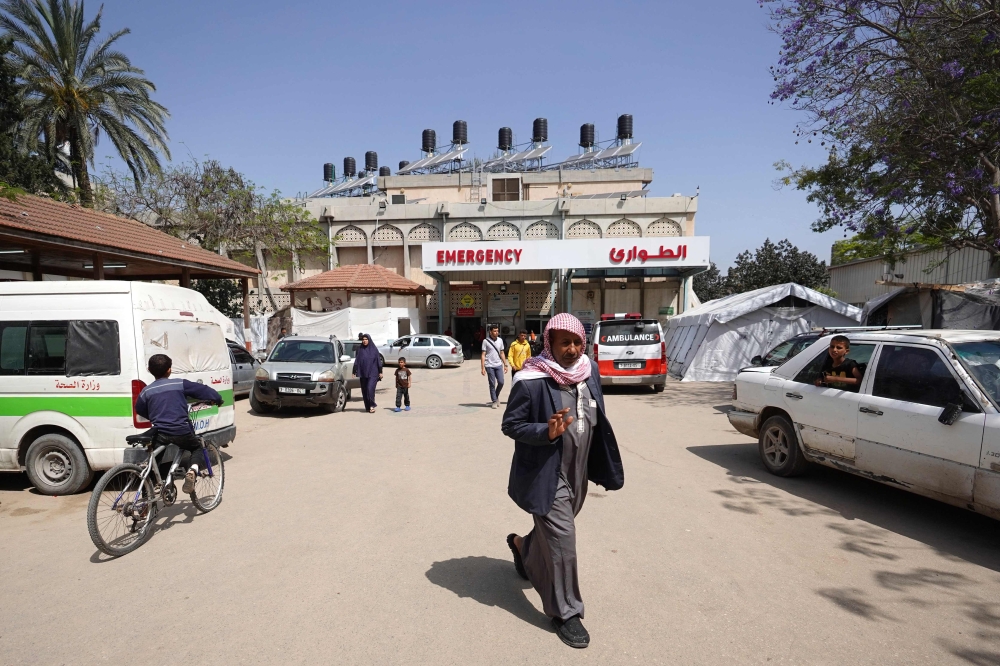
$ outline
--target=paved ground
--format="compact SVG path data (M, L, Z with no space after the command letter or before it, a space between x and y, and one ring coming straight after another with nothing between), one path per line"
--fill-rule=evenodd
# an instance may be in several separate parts
M469 364L460 369L414 371L414 411L397 415L387 411L393 396L384 390L379 413L368 416L355 399L345 414L257 417L244 400L237 403L240 434L230 453L224 502L214 513L198 517L185 501L161 514L159 529L141 550L113 562L96 553L85 527L86 495L52 498L32 494L23 475L0 475L0 662L22 664L159 663L451 663L890 664L1000 664L1000 523L840 473L821 469L793 481L768 476L757 461L755 443L731 430L723 413L729 386L670 384L663 394L620 392L607 396L609 414L621 442L626 474L626 488L613 494L593 487L579 520L581 575L592 646L579 652L560 644L540 610L537 595L515 575L504 540L508 531L525 531L531 523L505 495L512 444L499 433L500 412L485 408L486 380Z

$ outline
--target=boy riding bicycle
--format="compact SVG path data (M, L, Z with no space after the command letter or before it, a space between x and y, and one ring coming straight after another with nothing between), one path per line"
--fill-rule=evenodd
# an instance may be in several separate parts
M156 379L141 391L134 408L138 415L151 422L157 430L159 442L166 445L175 444L181 449L191 452L191 465L185 476L182 492L188 494L194 492L198 468L196 453L201 450L201 443L195 434L188 412L188 398L221 406L223 402L221 395L210 387L183 379L170 379L172 360L165 354L155 354L149 358L148 370Z

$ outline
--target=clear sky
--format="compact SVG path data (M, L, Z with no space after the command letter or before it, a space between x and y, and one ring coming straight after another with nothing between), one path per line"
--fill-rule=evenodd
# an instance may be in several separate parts
M593 121L601 139L613 139L617 114L633 114L640 164L654 169L653 195L692 194L701 185L696 233L712 237L712 259L725 268L741 250L757 248L765 239L787 239L829 261L830 244L843 233L816 234L809 229L818 212L799 192L773 189L775 160L816 164L824 158L818 145L795 144L796 111L768 104L772 81L767 69L777 57L779 39L767 30L766 13L752 0L569 2L342 2L234 0L105 0L104 29L131 28L119 45L158 87L156 98L172 112L168 127L174 160L209 156L238 169L259 184L290 195L322 186L322 163L333 162L339 175L344 155L362 162L365 150L376 150L382 166L419 158L421 130L435 128L440 144L450 138L453 120L467 120L472 152L481 157L492 153L500 125L513 127L517 141L529 141L533 118L548 117L551 156L560 159L575 153L580 124ZM99 148L102 163L111 145L105 141ZM100 4L89 0L88 9L95 12Z

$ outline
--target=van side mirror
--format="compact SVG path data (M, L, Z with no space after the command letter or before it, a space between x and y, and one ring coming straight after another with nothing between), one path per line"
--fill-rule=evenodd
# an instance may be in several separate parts
M751 365L754 366L760 366L763 364L763 360L761 355L755 355L751 360Z

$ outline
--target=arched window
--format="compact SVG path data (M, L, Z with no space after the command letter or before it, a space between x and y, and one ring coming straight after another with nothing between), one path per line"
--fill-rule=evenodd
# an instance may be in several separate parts
M622 218L609 226L607 230L606 236L610 238L613 237L638 237L642 236L641 227L635 222L626 218Z
M448 241L479 241L483 240L483 235L481 230L476 226L468 222L464 222L455 226L448 232Z
M602 233L600 226L593 222L588 220L581 220L572 224L566 232L566 238L602 238Z
M667 218L662 218L649 224L646 231L646 236L679 236L683 235L683 229L680 223L674 220Z
M336 246L349 246L366 245L367 237L364 231L358 227L353 225L349 225L339 230L334 237Z
M408 237L409 242L440 242L442 238L441 232L437 227L427 223L423 223L410 230Z
M540 221L532 224L527 228L524 235L525 239L539 240L552 239L559 239L559 231L557 226L549 222L544 221Z
M520 240L520 231L515 225L505 222L499 222L488 229L487 236L487 240Z
M403 235L400 229L392 225L381 225L374 233L372 237L374 244L381 246L402 245L403 241Z

